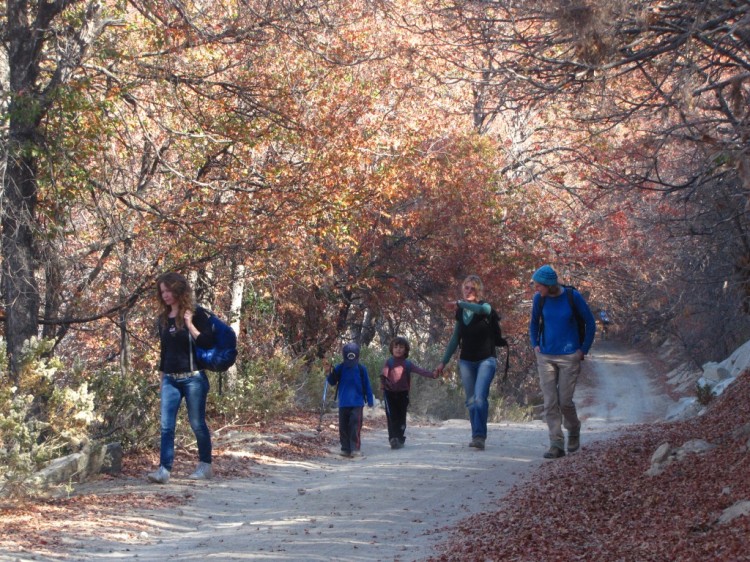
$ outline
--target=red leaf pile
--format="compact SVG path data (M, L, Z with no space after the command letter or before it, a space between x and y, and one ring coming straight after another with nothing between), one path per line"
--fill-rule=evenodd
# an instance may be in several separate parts
M748 452L750 424L750 373L745 372L719 397L712 402L704 415L687 421L634 426L618 438L585 446L580 452L545 464L526 482L517 486L501 501L498 512L473 515L459 524L433 561L495 560L500 561L568 561L585 560L608 561L750 561L750 516L741 516L725 524L717 523L722 511L738 502L750 499L750 461ZM690 439L703 439L717 446L705 453L688 455L684 460L670 463L658 476L647 476L653 453L665 441L678 448Z

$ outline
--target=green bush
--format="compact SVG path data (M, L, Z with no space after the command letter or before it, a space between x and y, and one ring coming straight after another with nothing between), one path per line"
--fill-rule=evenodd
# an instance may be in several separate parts
M701 405L705 406L709 404L712 400L714 396L712 388L709 384L700 384L700 382L696 382L696 394L697 400Z
M95 397L95 407L100 416L97 424L93 429L93 438L107 438L115 436L125 450L147 448L157 443L160 433L160 379L152 370L146 373L138 372L123 375L119 368L113 367L97 372L92 378L91 387Z
M300 362L283 355L277 355L269 358L247 360L243 361L236 374L229 378L227 374L223 374L222 393L218 392L218 373L210 373L210 379L212 389L208 406L213 414L221 416L229 423L237 423L271 418L294 407L295 390Z
M90 392L85 381L79 380L75 373L62 373L62 365L58 359L46 357L53 347L53 342L32 338L24 348L18 380L18 386L4 385L0 388L0 464L2 475L0 479L0 490L2 494L15 497L33 494L37 491L26 485L27 478L51 460L78 450L88 442L88 432L91 425L96 421L94 393ZM7 359L4 341L0 341L0 368L7 373Z

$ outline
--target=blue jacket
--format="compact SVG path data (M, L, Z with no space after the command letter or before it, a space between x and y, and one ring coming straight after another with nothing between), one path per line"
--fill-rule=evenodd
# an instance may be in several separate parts
M531 319L529 326L529 332L532 349L539 345L541 353L552 355L570 355L575 353L580 349L584 355L588 353L593 342L596 329L596 321L590 309L585 300L577 290L564 288L563 292L557 296L547 296L544 300L544 310L540 310L541 295L536 293L533 299ZM584 341L580 342L574 313L570 306L567 294L568 289L573 291L573 301L577 311L584 319L586 327ZM542 313L544 320L544 335L540 334L540 317Z
M338 407L363 407L366 402L371 408L374 404L374 398L366 366L356 363L350 366L345 363L340 363L334 367L327 377L328 383L334 386L338 384Z

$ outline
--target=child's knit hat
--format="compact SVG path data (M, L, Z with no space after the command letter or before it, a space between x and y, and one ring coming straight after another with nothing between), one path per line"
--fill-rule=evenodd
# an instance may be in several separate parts
M355 342L351 342L344 345L342 352L344 363L347 367L357 365L360 353L360 346Z

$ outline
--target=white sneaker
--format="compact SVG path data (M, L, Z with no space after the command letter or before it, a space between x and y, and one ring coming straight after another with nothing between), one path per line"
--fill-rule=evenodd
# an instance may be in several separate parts
M196 470L187 478L194 480L207 480L213 478L213 472L211 463L199 462Z
M161 465L158 470L147 475L147 479L151 482L161 484L166 484L169 480L170 476L170 472Z

